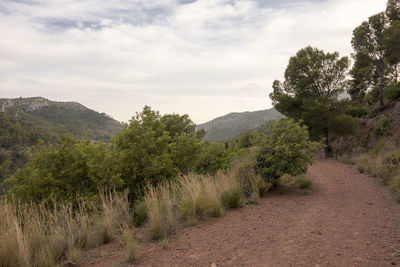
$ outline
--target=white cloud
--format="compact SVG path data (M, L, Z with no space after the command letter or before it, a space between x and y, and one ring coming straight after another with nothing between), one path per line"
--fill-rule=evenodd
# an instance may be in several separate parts
M386 4L380 0L329 0L322 2L297 2L293 5L283 5L279 7L261 7L258 1L199 0L182 6L173 1L124 1L120 0L108 1L91 0L61 1L37 0L38 5L27 5L20 2L6 1L0 9L0 38L7 41L0 42L0 97L12 97L41 95L50 99L78 101L96 110L107 113L120 120L126 121L137 111L147 104L166 112L188 113L194 121L199 123L233 111L256 110L270 107L268 95L273 80L282 77L289 58L300 48L311 45L330 51L336 50L347 56L351 51L350 43L352 30L369 16L384 9ZM243 85L256 85L265 90L242 90Z

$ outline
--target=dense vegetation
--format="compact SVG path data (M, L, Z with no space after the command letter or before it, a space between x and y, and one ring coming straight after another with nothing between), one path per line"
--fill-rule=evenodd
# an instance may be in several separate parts
M229 142L221 143L202 142L204 130L196 131L194 124L187 115L167 114L163 116L146 105L142 112L137 113L114 138L110 144L94 143L84 138L79 139L69 134L60 134L60 141L53 144L41 142L29 151L27 164L6 180L7 194L0 203L0 211L5 215L0 225L0 261L3 266L51 266L66 260L77 263L82 260L82 251L118 239L128 251L128 260L133 261L138 258L138 248L130 230L131 225L147 225L152 238L165 240L181 226L193 225L210 216L222 216L226 209L241 207L246 199L253 204L272 187L279 184L279 175L298 175L305 172L317 145L310 141L306 127L285 119L275 123L270 122L259 130L247 132ZM280 162L278 168L272 160L278 155L289 160Z
M273 85L273 92L270 96L276 109L285 115L298 121L302 121L309 128L311 136L315 141L324 138L326 157L333 156L331 141L340 136L352 134L357 134L359 118L365 116L373 117L383 113L384 109L400 98L399 70L400 56L399 52L400 42L400 30L399 25L400 3L396 0L389 0L386 11L372 16L353 31L352 45L354 49L353 57L354 63L350 71L350 60L346 57L340 57L337 52L327 53L316 48L308 47L299 50L296 55L291 58L285 72L285 82L275 81ZM344 92L348 93L352 99L344 98Z
M4 218L0 222L0 266L53 266L62 260L80 261L82 250L103 244L118 238L127 248L130 261L137 258L137 246L129 230L131 225L147 225L153 239L166 239L182 225L193 225L210 216L222 216L225 210L242 206L245 200L253 204L271 188L304 173L323 140L326 156L336 155L340 149L333 144L340 136L349 135L363 144L360 127L369 129L366 136L373 136L373 147L368 156L356 160L348 159L349 163L357 163L358 170L379 177L396 191L400 193L400 153L387 149L400 146L400 135L394 136L396 105L400 96L400 85L398 76L400 23L400 1L389 0L386 11L371 17L353 31L354 64L350 70L350 59L335 52L327 53L317 48L307 47L299 50L289 61L283 81L274 81L271 98L277 110L289 118L275 122L268 122L231 140L219 144L201 140L206 136L204 130L198 130L187 115L169 114L163 115L147 106L135 116L107 143L95 143L77 133L82 133L82 118L97 124L97 115L86 113L80 107L78 113L68 114L68 108L50 105L34 110L21 112L21 107L7 108L7 112L0 113L1 162L2 177L9 175L4 170L13 170L24 161L22 154L25 147L35 145L27 154L27 163L1 185L7 192L0 204L0 211ZM57 136L51 131L43 130L50 125L54 129L65 121L76 121L66 124L76 136L61 133ZM313 183L301 177L298 181L301 188L310 188ZM342 97L346 91L352 99ZM40 138L51 142L39 142Z
M71 133L76 137L89 137L94 140L102 140L106 142L110 142L111 138L117 130L121 128L120 124L105 114L101 114L76 103L60 102L55 102L42 98L35 98L0 99L0 133L0 182L12 174L26 163L27 159L25 154L30 147L38 144L40 140L52 143L62 141L57 138L59 131Z

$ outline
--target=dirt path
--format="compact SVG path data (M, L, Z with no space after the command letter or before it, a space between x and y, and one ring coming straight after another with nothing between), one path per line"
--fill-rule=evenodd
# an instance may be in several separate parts
M224 217L210 220L197 226L183 229L169 243L165 250L158 242L143 246L139 266L222 266L385 266L400 265L400 206L392 197L388 189L378 183L375 179L361 175L353 168L330 160L320 160L310 167L307 176L315 182L316 187L311 194L305 194L301 191L288 192L284 194L274 194L262 199L260 205L252 205L242 209L228 212ZM99 257L86 266L108 266L123 261L125 257L117 245L111 244L98 251Z

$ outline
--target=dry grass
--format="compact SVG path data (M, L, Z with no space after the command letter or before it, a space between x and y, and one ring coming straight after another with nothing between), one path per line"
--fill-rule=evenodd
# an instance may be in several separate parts
M112 240L116 234L120 232L121 226L130 224L131 217L126 193L122 195L114 193L105 193L100 195L99 201L88 201L82 198L79 202L79 207L74 209L71 204L56 204L51 208L42 204L22 204L15 201L4 199L0 200L0 213L3 217L0 221L0 266L54 266L65 260L71 261L77 264L81 261L84 250L103 244Z
M139 257L139 247L135 239L131 230L128 227L124 229L122 233L122 240L125 247L127 251L127 261L130 263L137 261Z
M147 210L147 215L152 239L159 239L164 238L172 234L176 231L177 222L176 217L176 211L175 198L171 188L171 184L165 184L157 188L149 186L147 191L143 198L144 204Z
M156 188L149 186L143 198L143 201L146 208L147 218L147 223L150 230L151 238L159 240L166 239L175 232L179 224L188 225L193 225L198 224L201 220L211 216L215 217L222 216L227 208L238 208L242 206L245 199L242 179L235 168L227 172L220 171L215 175L195 175L191 174L180 178L173 183L164 184ZM258 199L262 184L254 175L254 183L249 185L256 194Z

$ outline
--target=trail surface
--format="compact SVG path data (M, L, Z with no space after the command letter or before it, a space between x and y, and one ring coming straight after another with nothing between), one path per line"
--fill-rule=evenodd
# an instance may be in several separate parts
M354 167L347 166L331 160L318 160L309 170L307 177L313 180L316 186L310 194L304 194L304 191L294 190L279 194L273 194L261 200L260 205L251 205L239 210L230 211L222 218L212 219L197 226L183 229L170 241L165 249L158 243L143 244L141 258L137 265L142 266L385 266L400 265L400 206L393 198L387 188L378 183L376 179L359 174ZM126 256L119 246L111 244L98 250L98 258L88 262L87 266L102 266L119 265L124 266L123 262Z

